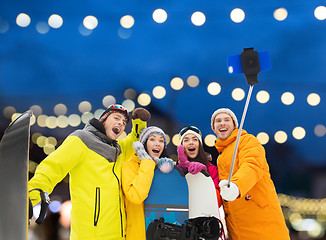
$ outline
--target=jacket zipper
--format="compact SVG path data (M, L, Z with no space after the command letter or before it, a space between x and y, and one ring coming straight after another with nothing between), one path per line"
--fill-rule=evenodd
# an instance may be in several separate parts
M95 203L94 221L94 226L97 226L98 221L100 213L100 188L98 187L96 187Z
M139 136L138 129L138 124L136 124L135 129L137 138L139 138L140 134Z
M120 183L119 179L115 173L114 170L116 164L117 158L117 148L116 150L116 159L115 157L116 161L115 160L114 165L112 169L113 173L117 180L119 189L119 208L120 214L121 230L121 237L123 237L123 224L122 217L121 202L120 187Z

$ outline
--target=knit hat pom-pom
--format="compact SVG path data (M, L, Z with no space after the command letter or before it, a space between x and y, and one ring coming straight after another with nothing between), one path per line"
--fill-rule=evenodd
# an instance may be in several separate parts
M171 172L174 167L175 163L172 159L167 158L163 158L159 160L158 167L159 168L161 172L166 173L167 173Z

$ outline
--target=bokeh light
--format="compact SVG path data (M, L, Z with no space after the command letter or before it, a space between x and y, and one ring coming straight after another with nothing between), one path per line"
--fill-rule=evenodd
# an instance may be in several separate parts
M49 205L49 207L48 205L50 211L54 213L58 213L60 211L61 207L61 205L62 205L60 201L54 200L52 200Z
M206 19L206 17L202 12L196 11L198 12L194 12L191 17L191 22L196 26L201 26L205 23Z
M221 88L220 84L219 84L216 82L212 82L208 85L207 89L208 93L215 96L216 95L217 95L221 92Z
M37 23L36 26L36 30L41 34L47 34L45 33L49 32L50 27L49 26L46 22L41 21Z
M16 20L16 24L21 27L26 27L30 24L31 20L29 16L30 15L28 15L24 13L20 13L17 17Z
M287 10L284 8L279 8L275 10L273 14L274 18L279 21L283 21L287 18L288 14Z
M306 134L306 132L304 128L300 127L297 127L293 129L292 134L295 139L300 140L304 138Z
M34 106L30 107L30 111L31 109L33 113L35 116L38 116L42 114L42 108L38 105L32 105Z
M128 112L132 112L135 108L135 104L134 101L130 100L131 99L127 99L123 101L122 104L124 106L127 108Z
M233 22L237 23L241 23L245 18L245 14L243 10L239 8L236 8L232 10L230 14L230 17Z
M282 94L281 99L282 103L286 105L290 105L294 102L295 98L293 94L290 92L286 92Z
M126 99L130 99L132 100L136 98L137 97L137 93L134 89L130 88L126 89L124 92L124 96Z
M68 228L70 227L71 221L71 202L72 201L68 200L63 203L62 203L60 211L59 210L60 215L59 222L63 227Z
M153 12L152 16L154 21L158 23L164 23L167 19L167 14L165 10L161 9L157 9Z
M67 109L66 105L65 105L61 103L59 104L57 104L54 108L54 112L57 116L64 115L67 113Z
M98 21L96 17L89 15L91 16L86 16L83 21L83 24L85 27L86 28L90 30L91 30L95 29L98 25Z
M184 84L184 81L179 77L175 77L171 80L170 84L171 88L175 90L179 90L183 88Z
M208 134L204 139L205 144L210 147L214 147L216 138L216 136L212 134Z
M277 131L274 136L275 141L280 144L285 143L287 140L287 134L283 131Z
M326 19L326 7L324 6L320 6L316 7L316 8L314 12L314 16L319 20L321 20L321 21Z
M149 105L151 101L151 97L147 94L145 93L143 93L139 95L137 100L138 102L141 106L145 106Z
M308 104L312 106L316 106L320 103L321 99L319 95L315 93L312 93L308 95L307 100Z
M54 14L50 16L48 20L48 25L53 28L59 28L63 25L63 21L62 17L56 14Z
M104 97L102 101L104 107L108 108L111 104L115 104L116 102L116 101L115 97L111 96L112 95L108 95Z
M135 22L134 18L130 15L126 15L124 16L120 19L120 23L123 28L129 28L133 27L133 26Z
M50 117L47 117L45 122L46 126L47 127L51 129L53 129L57 127L57 118L53 116L48 116Z
M319 137L322 137L326 135L326 127L324 125L320 124L319 124L315 126L314 131L315 135Z
M187 82L188 86L193 87L197 87L199 84L199 78L197 76L191 75L193 76L189 76L187 79Z
M161 99L165 97L166 93L166 91L164 87L160 86L156 86L153 90L152 92L154 97L158 99Z
M268 102L270 98L270 96L268 92L263 90L262 90L258 92L256 96L257 101L263 104Z
M68 124L73 127L76 127L80 125L81 123L81 119L79 115L75 114L71 114L68 118Z
M257 134L257 138L260 142L263 146L264 145L268 143L269 141L269 136L268 134L264 132L261 132Z
M180 141L179 134L175 134L172 138L172 142L175 146L179 146L180 145Z
M58 117L57 120L57 126L61 128L65 128L69 125L68 121L68 117L63 115L62 115Z
M11 119L12 116L15 112L16 114L16 109L12 106L8 106L3 109L3 114L7 119Z
M240 101L244 99L245 95L245 93L243 89L239 88L235 88L232 92L232 94L231 94L233 99L237 101Z
M91 111L92 107L91 103L87 101L83 101L79 104L78 108L81 113L86 113Z
M85 124L90 120L95 117L94 116L91 112L86 112L84 113L83 113L81 117L81 121Z
M38 126L42 127L46 127L46 121L48 116L44 115L41 115L37 117L37 122Z

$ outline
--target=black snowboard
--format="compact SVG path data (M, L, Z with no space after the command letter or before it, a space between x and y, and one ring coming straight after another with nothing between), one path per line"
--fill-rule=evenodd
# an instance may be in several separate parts
M27 193L28 171L29 150L30 128L30 119L33 113L29 110L16 119L6 130L0 142L0 239L14 240L22 240L27 239L28 217L28 204Z

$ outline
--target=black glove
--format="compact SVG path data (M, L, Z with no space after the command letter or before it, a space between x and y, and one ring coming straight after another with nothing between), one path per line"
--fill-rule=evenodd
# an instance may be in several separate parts
M29 221L32 219L33 215L33 206L31 201L29 198Z
M37 188L35 189L30 190L30 192L35 190L40 192L41 202L41 210L39 216L36 220L35 222L40 225L43 221L46 215L47 210L49 205L51 201L50 202L49 194L40 189ZM30 198L29 200L29 221L32 217L33 215L33 208Z
M136 119L138 118L142 120L143 121L147 121L151 118L151 114L146 109L142 108L137 108L133 110L132 115L132 119Z

